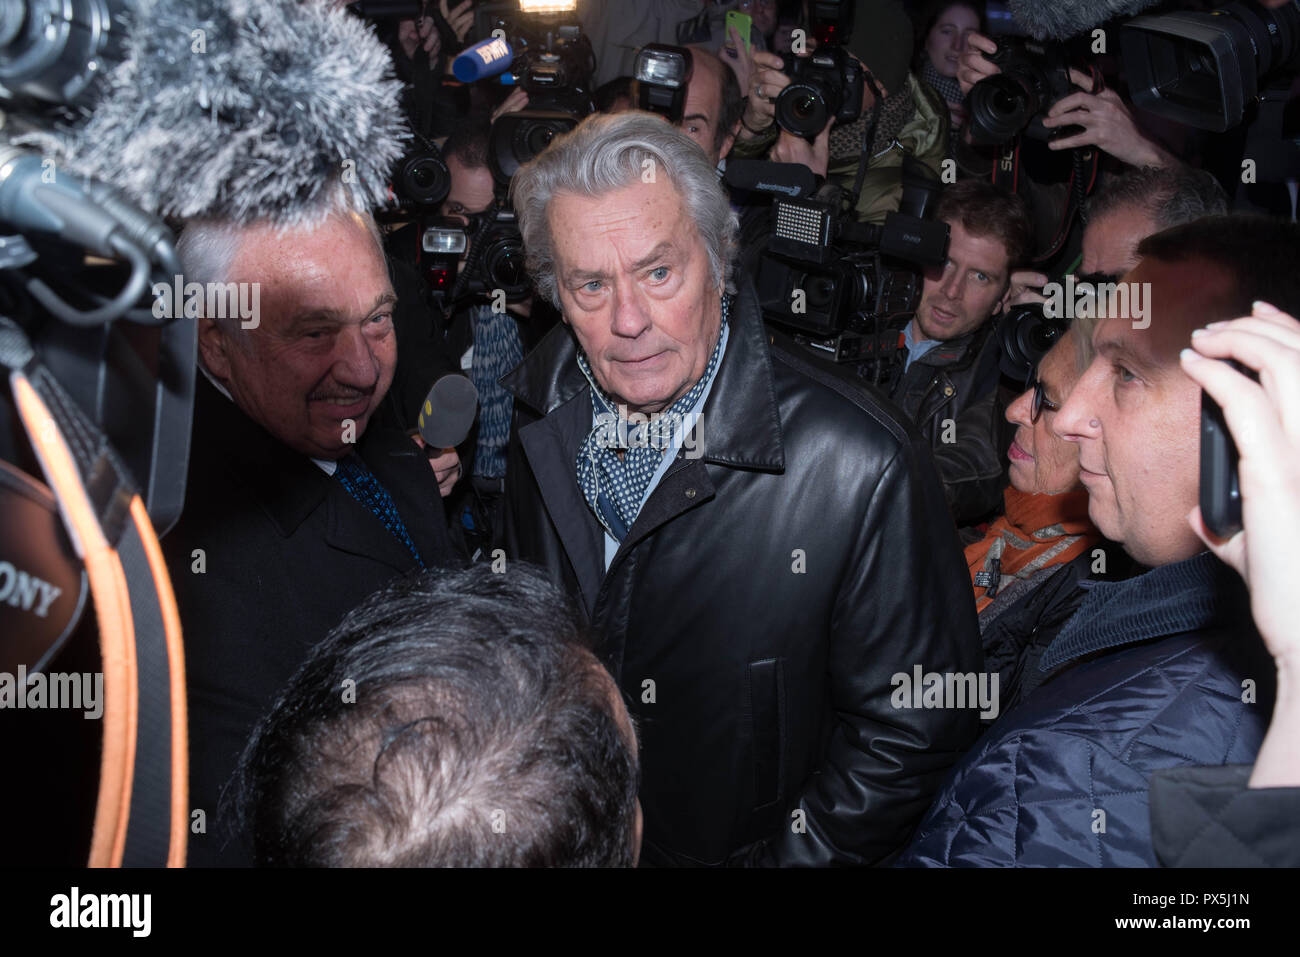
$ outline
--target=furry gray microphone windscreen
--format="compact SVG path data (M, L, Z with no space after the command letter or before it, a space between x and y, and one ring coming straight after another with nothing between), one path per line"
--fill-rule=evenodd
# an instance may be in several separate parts
M385 204L390 167L402 153L408 135L399 102L401 86L394 75L389 53L368 24L327 0L131 0L125 58L105 76L94 112L62 142L66 165L75 172L114 185L149 212L168 217L272 222L287 226L303 224L326 191L344 186L348 204L359 211Z
M1099 26L1114 18L1132 16L1156 4L1159 0L1010 0L1009 6L1015 20L1036 38L1063 40Z

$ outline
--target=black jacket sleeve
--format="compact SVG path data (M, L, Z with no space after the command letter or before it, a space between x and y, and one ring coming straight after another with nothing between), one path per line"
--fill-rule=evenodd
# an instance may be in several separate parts
M939 473L950 512L957 526L972 525L1000 507L1003 487L1003 457L998 447L1002 409L995 388L963 410L951 423L951 443L947 431L940 422L939 441L934 444L934 461Z
M809 782L781 831L761 847L747 851L743 862L801 866L878 864L886 860L904 843L930 803L945 774L978 734L977 711L970 709L896 707L894 675L911 675L918 664L925 673L974 673L982 669L982 653L967 573L923 441L913 438L885 468L867 506L851 570L842 585L834 611L829 670L836 722L825 761Z

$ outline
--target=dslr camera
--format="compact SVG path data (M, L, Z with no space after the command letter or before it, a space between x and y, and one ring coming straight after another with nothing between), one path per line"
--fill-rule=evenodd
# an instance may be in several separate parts
M440 301L457 300L466 296L475 297L492 296L496 290L502 290L508 303L522 301L532 294L532 284L524 269L524 249L513 209L499 196L487 210L468 217L468 225L456 219L444 217L433 220L422 234L422 250L430 255L433 265L430 271L432 292ZM468 251L465 267L457 274L458 259Z
M1001 68L1001 73L981 80L969 91L968 104L972 136L975 142L990 145L1002 145L1022 134L1034 139L1045 141L1081 132L1081 128L1073 125L1052 130L1041 124L1046 112L1057 101L1074 91L1069 72L1069 60L1063 47L1019 37L1005 37L999 40L996 54L983 54Z
M778 96L774 105L776 123L785 131L813 140L831 120L841 123L853 122L860 117L864 80L862 67L843 46L854 29L855 7L853 0L812 0L809 5L809 26L817 42L816 52L806 57L783 56L783 71L793 80Z
M775 120L781 129L811 141L824 129L828 122L851 123L860 117L864 82L862 66L845 49L834 46L820 49L809 57L795 57L789 54L783 55L785 73L791 77L791 82L777 97L775 103Z
M421 145L398 161L393 175L392 188L398 209L404 214L411 212L425 212L437 208L447 196L451 186L450 173L438 147L430 141L423 141Z

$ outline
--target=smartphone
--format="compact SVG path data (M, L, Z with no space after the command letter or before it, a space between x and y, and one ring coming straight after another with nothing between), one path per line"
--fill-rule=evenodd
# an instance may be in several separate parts
M752 17L748 14L733 10L726 13L724 22L726 42L730 43L730 30L734 26L745 45L746 53L750 53L751 43Z
M1222 408L1208 393L1202 391L1199 504L1206 527L1219 538L1227 538L1242 529L1242 507L1238 475L1239 452L1226 423ZM1239 372L1258 381L1258 374L1235 360L1224 360Z

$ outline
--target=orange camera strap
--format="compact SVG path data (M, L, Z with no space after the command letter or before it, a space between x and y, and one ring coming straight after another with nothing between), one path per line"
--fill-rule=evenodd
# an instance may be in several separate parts
M184 661L179 615L159 543L139 492L105 436L81 410L38 359L19 327L0 317L0 364L7 366L15 407L58 505L65 528L86 570L96 610L104 675L104 701L101 770L89 861L91 867L148 866L184 866L188 828L188 762Z

